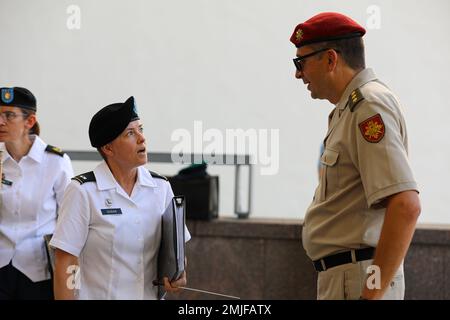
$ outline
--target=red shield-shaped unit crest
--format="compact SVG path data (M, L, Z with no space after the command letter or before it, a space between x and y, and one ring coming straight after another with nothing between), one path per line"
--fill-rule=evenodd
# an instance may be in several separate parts
M385 132L385 127L382 119L380 114L377 114L373 116L360 123L359 126L361 133L366 141L373 143L377 143L383 139Z

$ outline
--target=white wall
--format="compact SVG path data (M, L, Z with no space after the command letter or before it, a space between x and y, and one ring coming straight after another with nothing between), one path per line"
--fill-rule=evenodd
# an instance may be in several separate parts
M276 176L261 176L257 166L254 184L253 216L302 218L312 196L317 181L316 170L319 145L326 131L326 118L332 107L327 101L311 100L302 83L294 78L294 67L291 60L296 53L288 38L296 24L321 11L338 11L349 15L364 25L372 16L365 11L371 4L380 7L380 29L369 29L365 39L367 51L367 64L397 93L404 105L409 133L411 162L421 189L423 210L420 221L450 223L450 214L446 200L450 198L448 183L450 179L449 103L446 95L450 88L448 83L450 47L448 39L450 3L446 0L418 1L403 0L385 1L203 0L146 0L109 1L103 0L36 0L0 0L0 86L20 85L30 88L38 98L38 114L42 127L42 137L49 143L68 149L91 150L87 134L88 121L96 111L107 104L124 100L131 95L135 96L151 150L169 152L176 143L170 140L172 132L181 127L193 132L194 120L202 120L204 129L280 129L280 169ZM221 175L221 212L225 215L233 215L233 170L229 167L215 167L210 171ZM69 15L65 11L71 3L81 8L81 30L69 30L66 25ZM153 165L163 173L174 173L178 166ZM94 164L76 164L75 168L78 173Z

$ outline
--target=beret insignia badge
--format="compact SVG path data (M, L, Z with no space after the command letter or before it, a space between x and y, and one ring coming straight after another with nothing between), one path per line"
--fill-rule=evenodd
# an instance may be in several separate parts
M296 35L295 35L297 42L300 42L303 36L303 31L300 29L299 29L296 31Z
M5 103L10 103L14 98L14 92L13 88L5 88L1 90L1 100Z

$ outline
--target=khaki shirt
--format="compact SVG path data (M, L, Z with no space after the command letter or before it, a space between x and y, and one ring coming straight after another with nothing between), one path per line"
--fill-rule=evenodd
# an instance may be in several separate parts
M376 247L380 234L384 218L385 210L382 200L391 195L408 190L418 190L408 159L408 148L406 127L400 104L395 96L386 86L379 82L371 69L364 69L352 79L329 118L329 127L324 143L324 151L321 157L322 166L319 184L315 192L314 198L306 213L302 235L303 245L308 255L313 261L337 252L355 248L370 246ZM351 95L355 101L360 100L351 112L349 103ZM355 95L354 90L359 88L359 96Z

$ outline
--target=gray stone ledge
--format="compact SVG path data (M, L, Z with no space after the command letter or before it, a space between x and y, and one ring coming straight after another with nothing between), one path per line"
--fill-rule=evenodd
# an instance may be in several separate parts
M220 218L208 221L187 220L188 227L192 235L199 237L208 237L213 236L229 238L259 238L280 240L287 239L293 240L296 239L301 240L301 227L304 220L284 219L272 219L252 218L248 219L226 218ZM428 224L418 224L415 233L412 243L416 244L437 245L450 245L450 225Z

